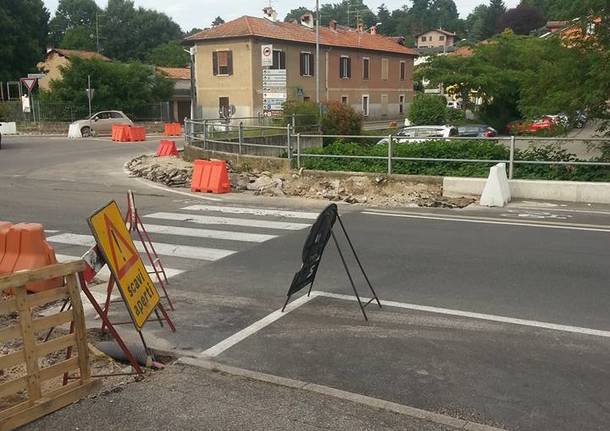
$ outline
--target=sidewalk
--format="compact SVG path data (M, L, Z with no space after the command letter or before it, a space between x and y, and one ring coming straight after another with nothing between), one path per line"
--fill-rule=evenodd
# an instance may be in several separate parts
M123 430L127 429L188 430L368 430L445 431L471 428L462 426L458 427L444 425L306 390L292 388L198 367L177 363L140 382L133 382L105 394L79 402L22 428L24 430Z

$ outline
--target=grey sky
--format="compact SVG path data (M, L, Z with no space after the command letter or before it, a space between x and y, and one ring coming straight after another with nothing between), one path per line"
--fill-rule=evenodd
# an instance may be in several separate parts
M261 16L263 7L269 5L269 0L176 0L172 1L164 0L135 0L135 5L158 10L165 13L171 17L185 30L189 30L194 27L202 28L210 25L216 16L220 16L227 21L243 15ZM271 0L271 4L278 12L279 16L283 18L289 10L298 5L315 7L315 0L303 0L296 2L292 0ZM487 0L455 0L460 16L464 18L479 4L483 2L487 3ZM411 1L399 0L364 0L371 9L376 10L380 4L385 3L386 7L391 10L398 8L407 3L411 5ZM47 7L53 15L58 4L58 0L43 0ZM504 0L507 7L515 7L520 0ZM100 6L105 7L107 0L95 0ZM330 0L329 2L338 2L341 0ZM327 1L322 0L321 4Z

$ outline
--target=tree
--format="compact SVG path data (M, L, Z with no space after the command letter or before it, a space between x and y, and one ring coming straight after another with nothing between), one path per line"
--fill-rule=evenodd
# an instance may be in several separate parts
M297 20L304 14L307 13L313 13L311 10L305 7L300 7L290 10L284 19L285 22L288 22L294 19Z
M41 59L45 52L47 41L47 36L49 13L41 0L21 0L17 1L0 1L0 29L2 33L2 41L0 45L0 81L14 80L24 76L29 72L35 72L35 66Z
M324 134L331 135L357 135L361 134L363 120L362 115L358 114L351 106L345 105L339 102L329 102L325 107L325 112L321 119L321 127Z
M434 95L422 95L415 96L415 98L409 109L407 116L410 122L414 125L441 125L445 124L447 114L446 101L445 97Z
M84 42L82 35L86 33L91 34L95 33L96 15L101 11L94 0L60 0L55 15L49 24L49 42L55 46L62 46L62 41L69 30L80 29L76 33L70 36L70 46L77 49L85 49L73 46L76 40L80 40ZM78 38L74 35L79 34Z
M169 67L185 67L190 61L190 57L188 53L184 51L184 49L179 41L173 41L160 45L152 49L147 57L147 62L154 65Z
M533 7L521 4L516 7L517 8L510 9L503 15L499 19L497 26L497 31L503 31L506 29L511 29L516 34L528 34L533 30L540 28L546 23L546 21L541 11Z
M95 51L97 47L95 34L91 32L91 27L82 25L84 26L73 27L67 30L64 35L59 46L60 48L80 50Z
M489 6L482 4L476 7L471 14L467 17L466 22L466 31L468 40L476 42L486 39L488 36L488 32L486 28L486 23L487 17L489 13Z
M133 1L129 0L108 0L108 5L100 19L100 36L104 54L110 58L122 60L144 60L152 49L162 44L182 38L182 32L179 26L165 14L152 10L141 8L135 9Z
M377 18L370 8L363 3L363 0L342 0L340 3L324 4L320 7L320 17L321 25L328 25L329 21L334 19L338 24L348 26L355 28L358 23L358 20L367 28L376 24Z
M213 20L212 25L214 27L225 23L224 19L219 16L218 16Z
M490 37L497 33L497 25L499 20L504 14L506 10L503 0L490 0L490 4L485 17L484 22L484 35L483 40Z
M394 35L395 27L395 23L391 13L383 3L377 8L377 20L382 24L378 29L379 33L387 35Z
M56 103L71 106L87 106L87 97L83 89L87 88L87 77L91 75L91 84L95 91L95 95L92 101L92 107L94 111L108 109L117 109L133 115L142 109L142 107L157 102L168 100L173 90L173 82L154 73L154 68L137 63L128 64L95 60L86 60L76 57L71 60L70 64L62 69L62 79L50 81L50 91L42 94L43 99Z

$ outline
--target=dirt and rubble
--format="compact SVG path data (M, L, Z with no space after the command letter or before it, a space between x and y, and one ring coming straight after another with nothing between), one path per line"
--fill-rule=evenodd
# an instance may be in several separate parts
M342 201L352 204L363 204L384 207L432 207L461 208L473 203L474 199L464 198L443 198L441 185L433 182L420 182L381 175L340 175L312 173L303 170L279 173L254 169L237 171L229 163L230 179L233 191L273 197L284 197L288 196L335 201ZM142 155L125 164L132 176L137 176L173 187L184 187L190 182L192 174L192 164L177 157L159 157Z

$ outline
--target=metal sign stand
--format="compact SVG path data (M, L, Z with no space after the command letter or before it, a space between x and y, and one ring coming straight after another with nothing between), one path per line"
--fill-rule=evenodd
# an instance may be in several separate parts
M172 302L169 296L165 285L169 283L167 277L163 264L154 247L151 239L144 226L138 213L133 192L130 189L127 194L127 213L125 217L125 223L129 232L136 232L140 240L147 255L149 261L153 269L149 274L155 274L158 282L162 290L170 308L173 312L175 310Z

